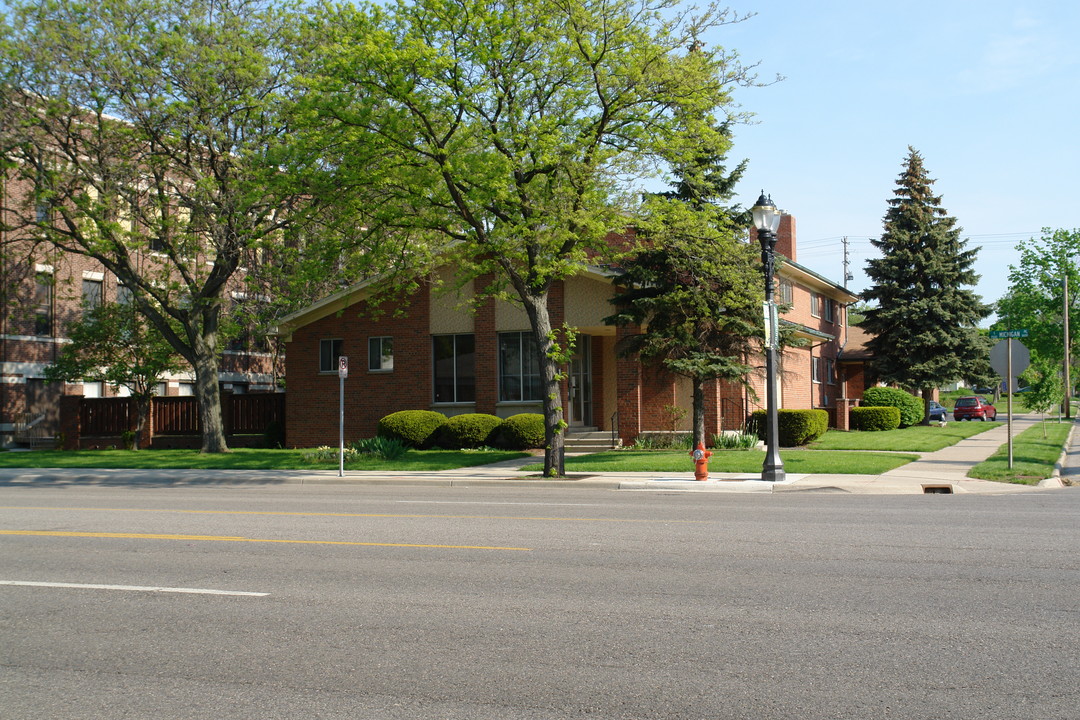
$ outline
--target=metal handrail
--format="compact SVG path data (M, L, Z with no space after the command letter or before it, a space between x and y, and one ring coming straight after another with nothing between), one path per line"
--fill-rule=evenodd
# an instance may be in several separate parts
M612 413L610 420L611 434L611 447L613 448L617 447L618 431L618 409Z

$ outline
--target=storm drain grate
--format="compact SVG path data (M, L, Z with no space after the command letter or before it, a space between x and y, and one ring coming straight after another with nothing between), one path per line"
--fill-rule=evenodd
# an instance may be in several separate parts
M931 485L923 484L923 490L924 494L953 494L953 489L952 485L945 484L943 485Z

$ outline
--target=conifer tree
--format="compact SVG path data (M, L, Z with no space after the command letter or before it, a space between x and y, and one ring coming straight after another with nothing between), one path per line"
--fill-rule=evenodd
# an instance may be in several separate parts
M874 284L862 296L875 305L867 310L862 326L873 336L868 345L874 356L873 369L880 380L920 392L927 406L935 386L988 371L988 344L978 333L977 323L992 311L971 288L980 277L972 270L978 249L968 249L954 218L950 217L930 188L935 181L928 177L921 155L909 146L909 154L883 221L884 231L880 239L871 242L881 251L882 257L868 261L866 271Z
M724 164L730 138L729 127L721 125L713 143L703 143L698 152L684 163L674 163L674 190L648 196L638 229L639 244L621 264L625 272L618 282L623 288L612 300L617 312L604 321L615 325L640 327L640 331L625 337L617 349L622 355L637 354L641 360L691 380L693 394L693 445L705 442L705 382L720 379L748 387L753 367L748 363L762 336L760 311L763 291L755 247L745 240L746 212L728 205L746 164L745 160L728 174Z

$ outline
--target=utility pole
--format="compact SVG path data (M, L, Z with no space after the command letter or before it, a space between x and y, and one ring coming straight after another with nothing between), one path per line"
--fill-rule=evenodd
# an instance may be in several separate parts
M853 281L853 276L849 271L850 262L849 259L849 242L848 237L844 236L842 240L843 246L843 257L844 281L845 287L848 282Z
M1070 371L1070 342L1069 319L1069 297L1068 270L1063 267L1063 277L1062 281L1063 293L1063 321L1064 343L1064 371L1065 419L1071 419L1071 397L1072 393Z

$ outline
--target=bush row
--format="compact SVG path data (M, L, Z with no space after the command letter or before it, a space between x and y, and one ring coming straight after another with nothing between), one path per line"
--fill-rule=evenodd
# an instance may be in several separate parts
M871 387L864 390L861 407L894 407L898 409L900 414L899 427L907 427L919 424L922 420L924 415L924 405L922 400L901 389L886 387Z
M493 415L478 413L470 413L448 417L438 412L423 410L406 410L393 413L381 419L378 424L377 436L396 439L416 448L440 447L450 449L489 447L519 450L543 447L545 442L544 423L542 414L524 413L502 419Z
M779 445L783 447L795 447L805 445L822 436L828 428L828 412L821 409L778 409L777 413L778 417ZM749 429L766 442L766 410L755 410L751 416Z
M891 406L862 406L851 408L850 415L851 430L868 431L881 431L897 429L900 425L901 415L899 408Z

